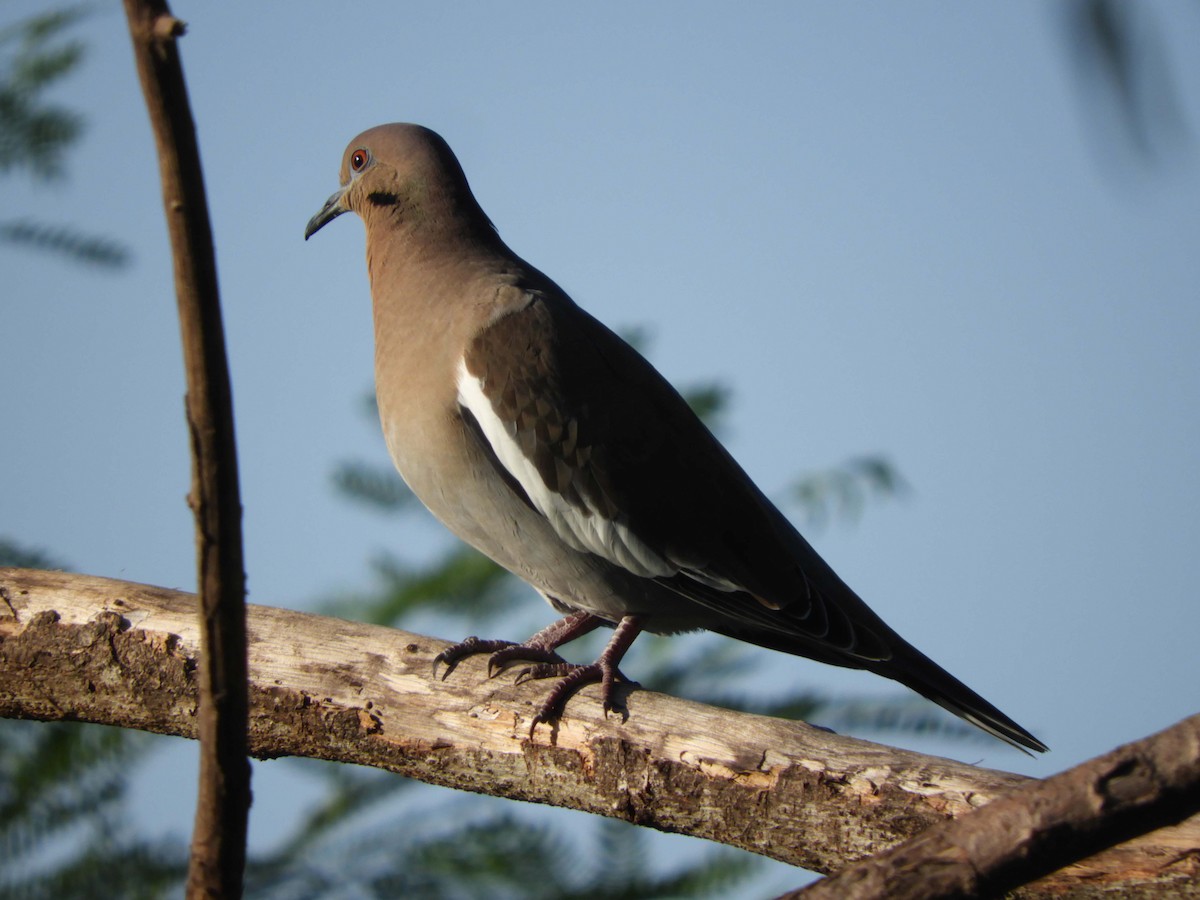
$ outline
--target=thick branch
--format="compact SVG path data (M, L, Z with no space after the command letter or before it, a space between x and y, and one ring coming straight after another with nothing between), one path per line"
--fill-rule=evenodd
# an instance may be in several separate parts
M627 693L628 721L604 717L595 688L583 690L558 728L539 727L532 742L527 737L529 718L544 697L545 684L513 685L511 676L485 679L483 659L466 660L444 683L431 677L431 661L444 642L394 630L262 607L250 607L251 749L256 756L301 755L372 765L425 781L472 791L580 809L666 830L702 836L824 873L894 845L944 819L984 805L1029 779L837 736L799 723L735 713L640 690ZM196 628L188 594L104 579L0 568L0 715L48 719L82 719L194 738ZM1020 891L1020 896L1097 896L1119 882L1125 896L1161 897L1164 885L1192 884L1199 871L1200 817L1090 858Z
M1026 784L969 815L940 823L897 847L848 867L837 875L785 896L805 900L942 900L946 898L994 896L1054 871L1067 859L1078 860L1164 825L1172 825L1200 812L1200 715L1195 715L1158 734L1124 746L1043 781ZM1200 846L1194 845L1176 858L1194 874Z
M230 385L219 302L214 251L197 141L175 39L184 31L163 0L124 0L133 49L158 152L163 198L172 249L187 385L187 412L193 459L191 502L196 522L198 578L202 623L199 725L201 752L199 790L188 879L188 897L236 897L241 895L250 791L246 733L247 711L246 676L245 591L240 504Z

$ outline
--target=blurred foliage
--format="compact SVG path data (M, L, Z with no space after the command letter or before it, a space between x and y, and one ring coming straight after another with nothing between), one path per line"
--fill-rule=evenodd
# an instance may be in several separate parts
M24 167L38 180L61 178L65 173L66 150L82 136L83 117L69 108L47 102L44 95L49 88L75 69L84 58L84 45L79 39L65 39L65 32L82 18L85 12L80 6L37 15L0 31L0 174Z
M456 542L447 550L432 560L417 566L408 566L392 555L381 555L372 560L372 567L381 584L378 592L357 602L338 601L335 608L343 614L349 609L365 620L376 624L396 626L418 611L431 608L440 614L469 616L472 620L486 620L511 608L511 603L529 591L506 571L470 547Z
M69 226L50 226L26 220L0 223L0 240L17 245L26 245L36 249L54 252L81 262L114 268L124 266L129 260L129 252L124 246L109 238L84 234Z
M420 816L387 822L372 829L369 844L357 830L324 830L315 843L288 842L288 847L269 861L253 860L247 871L247 895L259 898L314 898L331 896L449 900L483 897L546 900L669 898L724 896L754 865L749 855L728 851L716 851L700 862L664 874L651 870L638 829L607 820L593 823L586 851L579 845L579 837L507 812L479 816L475 811L479 804L457 795L446 795L446 802ZM346 819L352 821L362 810L356 809ZM361 797L370 792L356 790L354 796Z
M63 569L62 565L55 560L51 555L40 549L23 546L8 538L0 537L0 566L4 566L45 569Z
M49 90L78 68L86 52L82 41L67 34L87 13L86 7L76 6L45 12L0 29L0 176L24 171L37 181L52 181L65 177L67 151L81 139L85 123L80 113L46 99ZM110 238L85 234L69 224L50 225L24 218L0 223L0 241L53 253L63 258L110 269L119 268L128 262L129 251Z
M732 395L730 390L727 386L714 382L694 386L687 391L685 398L692 409L709 427L714 432L720 431L721 415L728 405Z
M1177 80L1159 32L1159 19L1150 5L1122 0L1072 0L1057 7L1083 103L1081 109L1096 131L1090 145L1098 151L1111 152L1114 143L1126 142L1144 162L1161 163L1169 152L1190 144L1190 132L1176 90Z
M384 512L393 512L411 504L415 499L393 467L357 461L343 461L336 466L332 477L334 488L345 497Z
M186 870L186 849L181 842L139 835L133 830L126 799L129 774L151 743L147 736L111 727L65 722L29 722L0 719L0 847L5 848L0 871L0 896L14 900L71 900L103 896L130 898L160 897L177 888Z
M908 486L896 468L885 457L876 455L853 458L838 466L811 473L797 480L791 488L790 499L797 503L806 518L806 524L809 529L822 528L834 519L857 521L869 499L885 499L903 497L908 491Z

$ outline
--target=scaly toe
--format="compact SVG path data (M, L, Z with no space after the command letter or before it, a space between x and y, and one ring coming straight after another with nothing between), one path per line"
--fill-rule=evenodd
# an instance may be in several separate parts
M570 674L580 666L565 662L558 663L544 663L524 668L516 675L515 684L521 684L528 681L554 677L564 677Z
M554 651L540 646L524 644L511 644L500 649L489 658L488 667L489 677L493 677L510 663L519 661L548 664L558 664L567 665L566 661Z
M444 664L446 669L442 676L442 680L446 679L461 660L469 656L484 653L496 653L513 645L512 641L481 639L475 636L471 636L459 643L451 646L442 651L433 658L432 671L436 677L439 664Z

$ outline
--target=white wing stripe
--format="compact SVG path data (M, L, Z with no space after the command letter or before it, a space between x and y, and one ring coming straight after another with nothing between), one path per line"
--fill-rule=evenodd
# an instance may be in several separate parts
M532 461L525 456L507 426L497 415L483 391L482 382L468 372L465 360L460 360L457 377L458 402L474 416L497 458L524 490L536 509L545 516L561 539L576 550L593 553L642 577L672 576L680 571L637 537L625 524L604 517L593 507L589 506L590 515L586 515L545 484Z

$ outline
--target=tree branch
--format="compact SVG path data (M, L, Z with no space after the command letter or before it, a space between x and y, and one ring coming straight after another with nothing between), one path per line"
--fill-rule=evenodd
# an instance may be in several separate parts
M1076 861L1154 829L1177 823L1200 812L1200 715L1193 716L1156 735L1121 747L1050 778L1022 786L969 815L940 823L897 847L857 863L829 878L778 900L934 900L963 897L1000 896L1005 891L1053 872L1067 860ZM1174 857L1189 869L1192 893L1200 893L1194 880L1200 847L1195 844Z
M604 717L596 688L582 690L557 728L539 727L532 742L527 737L529 718L544 698L545 684L513 685L511 676L486 679L482 658L468 659L444 682L431 677L432 658L446 643L401 631L252 605L248 611L251 751L258 757L306 756L374 766L434 784L579 809L664 830L702 836L826 874L900 842L943 820L983 805L1031 779L855 740L798 723L736 713L636 689L625 694L629 718ZM195 664L198 635L190 594L94 577L0 567L0 716L91 721L195 738ZM1020 897L1097 897L1119 883L1127 897L1162 897L1162 888L1200 875L1200 816L1067 867L1017 893Z
M163 198L172 249L187 385L187 414L193 456L191 501L196 523L198 579L202 624L199 717L201 752L199 788L187 890L188 897L241 897L250 792L246 734L247 715L245 609L245 583L231 389L226 358L210 223L196 136L175 39L183 33L183 24L171 15L165 0L124 0L133 49L158 152Z

